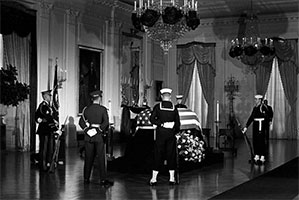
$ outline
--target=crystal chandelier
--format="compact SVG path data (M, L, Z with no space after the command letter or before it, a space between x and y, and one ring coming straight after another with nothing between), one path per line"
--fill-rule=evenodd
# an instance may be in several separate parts
M232 58L236 58L240 60L245 64L249 66L250 69L253 73L256 69L256 65L264 61L266 57L274 54L275 50L273 44L273 38L261 38L259 34L258 20L257 16L253 14L252 9L252 0L251 2L251 13L245 18L244 22L245 26L245 30L243 35L236 38L231 41L231 46L229 54Z
M198 17L197 6L197 1L184 0L184 4L180 6L176 0L149 0L145 1L143 0L139 0L139 6L135 0L134 5L134 10L132 14L132 21L135 28L141 31L145 31L149 38L159 42L161 47L167 55L169 48L171 48L174 42L181 37L187 32L191 30L195 30L201 22Z

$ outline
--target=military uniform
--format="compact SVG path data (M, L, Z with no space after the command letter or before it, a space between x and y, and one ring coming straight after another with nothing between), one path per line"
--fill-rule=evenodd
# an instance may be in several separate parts
M93 103L83 109L82 115L79 121L79 126L83 129L85 134L84 138L85 144L85 152L84 175L84 179L88 184L93 164L95 158L99 160L96 161L99 163L100 177L102 181L105 181L107 177L106 165L106 161L105 156L106 156L103 135L104 132L107 128L109 124L109 120L108 116L107 109L99 104ZM92 96L101 95L101 92L95 92L90 94ZM90 134L92 131L94 135Z
M35 121L39 124L38 127L36 134L38 134L40 142L39 159L40 168L44 170L48 169L47 168L47 164L51 162L54 146L54 141L53 132L58 130L58 125L56 121L54 119L52 113L53 115L52 109L49 103L45 100L43 100L40 104L38 108L35 113ZM51 90L42 92L43 95L47 94L51 95Z
M254 153L256 156L257 157L263 156L263 158L266 154L266 140L265 142L267 123L267 109L264 104L259 104L253 108L252 112L246 124L246 128L248 128L252 122L253 124L253 134L252 138L253 142L253 147Z
M176 98L178 103L174 106L177 108L187 108L187 106L181 103L181 101L183 97L183 95L177 95Z
M154 152L154 163L153 170L157 172L160 170L163 163L165 156L167 161L167 166L170 171L175 171L177 163L176 162L176 147L177 149L176 142L176 138L175 134L180 131L180 120L177 108L173 104L171 101L164 101L163 101L155 105L151 114L150 119L151 123L157 126L156 133L156 138ZM174 123L173 127L166 127L167 122ZM150 185L156 185L156 180L152 181L153 179L150 181ZM162 89L160 94L163 94L164 90ZM170 181L170 184L174 183L174 181ZM167 88L166 92L168 92ZM169 93L171 93L170 89Z

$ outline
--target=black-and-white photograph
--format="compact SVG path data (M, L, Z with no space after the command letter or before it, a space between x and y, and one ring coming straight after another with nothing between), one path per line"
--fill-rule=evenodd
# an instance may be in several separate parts
M299 144L299 0L292 0L0 0L0 165L0 199L79 200L103 199L108 200L167 200L282 199L299 200L298 184Z

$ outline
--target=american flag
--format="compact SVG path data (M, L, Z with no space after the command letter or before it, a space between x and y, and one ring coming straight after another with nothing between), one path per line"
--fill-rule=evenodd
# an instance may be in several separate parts
M58 72L57 73L58 67L56 62L55 69L54 77L53 92L52 106L53 112L53 116L56 121L59 122L59 103L58 90L59 86L57 74Z
M196 113L189 109L185 108L178 108L178 112L179 112L181 126L180 127L181 130L194 129L200 130L200 123Z
M149 109L148 109L141 111L137 116L137 126L152 126L151 121L150 123L151 110Z
M199 120L196 113L189 109L183 108L178 108L178 112L179 112L181 127L180 125L180 130L196 129L199 130L201 129ZM151 110L149 109L145 109L147 110L144 110L137 115L137 126L152 126L151 121L150 123Z

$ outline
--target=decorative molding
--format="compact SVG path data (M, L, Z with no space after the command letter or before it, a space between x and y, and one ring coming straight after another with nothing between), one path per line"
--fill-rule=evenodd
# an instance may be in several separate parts
M112 8L113 7L117 8L123 11L130 13L133 11L133 6L127 5L129 4L126 4L117 0L112 1L110 0L93 0L93 3L96 5L102 5L107 6Z
M68 9L65 10L65 11L68 16L73 17L78 17L80 13L80 11L70 8Z
M258 14L259 22L260 23L267 23L272 22L276 23L288 21L294 22L299 21L299 18L298 13L290 13L290 14L283 16L279 15L275 15L259 16ZM234 25L238 24L239 18L235 18L230 18L212 19L201 19L201 21L200 26L204 26L225 25Z
M75 24L76 22L76 17L80 15L79 14L80 12L71 8L70 9L66 9L65 12L67 16L68 24Z
M39 7L40 5L42 15L49 15L54 6L53 5L52 3L45 2L44 0L40 0L39 3Z

